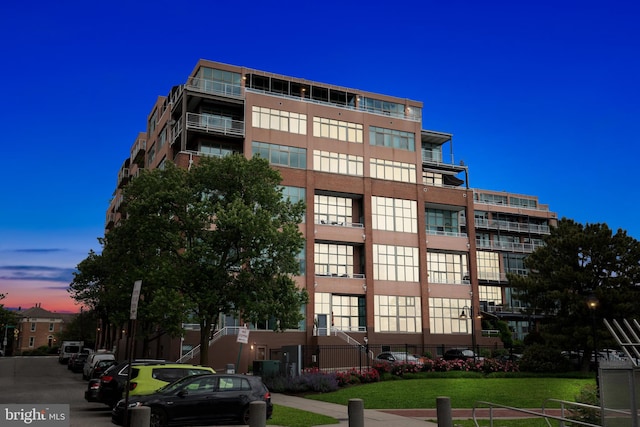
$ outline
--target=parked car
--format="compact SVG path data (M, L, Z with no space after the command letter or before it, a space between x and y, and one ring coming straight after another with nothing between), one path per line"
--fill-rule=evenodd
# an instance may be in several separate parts
M85 399L89 402L100 402L112 407L123 397L126 382L128 378L129 361L125 361L118 364L107 369L100 378L90 380L85 394ZM166 360L146 359L137 359L132 362L133 365L146 364L157 364L166 363Z
M110 367L119 363L114 359L109 359L107 360L101 360L97 362L90 372L89 379L94 379L98 378Z
M250 403L254 401L263 401L266 405L266 419L271 418L273 411L270 392L259 377L235 374L207 374L186 377L169 384L152 394L144 396L134 396L128 400L129 408L144 406L151 407L151 427L158 427L163 426L208 425L225 421L233 421L248 425L249 421ZM112 420L114 424L122 425L124 421L125 401L121 399L112 411Z
M71 371L75 373L79 373L82 372L85 363L89 356L89 354L85 353L77 353L73 355L69 360L69 364L68 366Z
M100 360L115 360L115 354L108 352L97 352L89 355L89 356L83 366L83 379L87 380L90 379L91 371Z
M423 364L423 359L411 354L406 353L402 352L382 352L376 356L376 359L390 362L394 363L398 362L407 363Z
M140 365L135 365L131 367L131 378L129 384L129 395L145 395L153 393L160 388L183 377L204 374L212 374L216 371L209 367L196 365L169 363L167 364L160 364L150 365L146 364Z
M471 350L458 348L454 348L446 351L443 355L443 360L467 360L472 359L479 360L483 360L484 358L476 354Z

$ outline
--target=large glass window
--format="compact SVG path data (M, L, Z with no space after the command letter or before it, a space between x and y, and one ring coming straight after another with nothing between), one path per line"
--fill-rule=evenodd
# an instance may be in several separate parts
M313 164L316 171L327 172L348 175L363 176L364 162L362 156L351 155L342 153L331 152L318 150L314 150Z
M268 159L271 164L306 169L306 149L281 145L277 145L253 141L252 151L253 155L259 155L263 158Z
M428 252L427 255L428 281L431 283L456 284L469 284L469 276L467 264L467 255L462 253Z
M499 281L501 278L500 272L499 257L499 253L495 252L480 251L476 251L477 263L478 277L480 280Z
M423 179L423 183L424 185L435 186L443 186L443 175L439 173L435 173L427 171L423 171L422 175Z
M315 254L314 258L315 266L315 274L325 276L352 277L354 272L354 265L353 256L354 250L353 246L348 245L325 243L315 243Z
M429 310L430 332L433 334L469 334L471 330L471 321L468 315L466 319L459 318L463 309L468 310L470 306L470 300L464 299L436 298L429 298Z
M372 178L395 181L410 183L416 183L416 166L412 164L382 159L370 158L370 173Z
M363 125L361 124L318 117L314 117L313 132L313 137L320 137L355 143L363 143Z
M344 331L366 331L366 323L365 300L364 296L344 295L334 295L332 297L332 314L333 326L337 329Z
M373 244L374 280L381 280L411 282L419 282L419 252L417 247L411 247Z
M501 287L497 286L488 286L481 285L479 288L479 298L481 302L481 307L483 304L487 306L482 309L490 312L495 312L495 307L502 305L502 292Z
M492 204L507 205L507 195L501 195L486 193L474 193L474 197L476 201Z
M449 235L459 235L459 211L429 208L428 208L426 210L426 231L428 234Z
M241 96L241 75L238 73L205 67L201 67L198 71L196 78L191 84L206 92L231 96Z
M307 118L306 114L297 113L273 109L263 107L253 106L252 115L252 123L254 127L273 130L277 130L297 134L306 135L307 131L306 130Z
M374 318L376 332L393 332L416 333L422 332L421 306L420 297L406 296L380 295L375 295L374 298L375 309Z
M353 208L353 202L352 198L335 196L316 194L314 197L314 220L316 224L345 225L352 222Z
M422 158L423 162L438 163L442 163L442 146L440 145L426 143L422 143Z
M373 229L412 233L417 233L417 201L398 199L376 196L372 196L372 223Z
M528 273L528 269L525 267L524 262L526 255L523 254L505 253L504 252L503 257L504 268L506 273L511 273L526 276Z
M221 143L207 141L202 143L199 150L203 155L217 157L222 157L230 155L238 152L236 146L228 145Z
M415 151L415 134L411 132L402 131L378 127L370 126L370 145L394 148L412 151Z

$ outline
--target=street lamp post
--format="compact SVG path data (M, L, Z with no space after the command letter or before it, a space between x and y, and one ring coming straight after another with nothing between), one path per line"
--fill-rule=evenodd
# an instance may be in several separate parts
M587 305L590 311L592 324L591 327L592 331L593 351L595 367L596 375L596 390L599 394L599 365L597 345L596 317L596 310L599 304L599 300L592 294L587 300Z
M465 319L470 318L471 320L472 347L474 362L476 361L476 345L475 324L475 320L472 307L464 306L460 315L460 319ZM469 315L466 314L465 309L469 312Z

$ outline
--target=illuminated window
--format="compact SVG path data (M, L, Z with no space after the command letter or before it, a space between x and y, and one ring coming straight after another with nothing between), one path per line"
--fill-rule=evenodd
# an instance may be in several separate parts
M314 150L313 157L313 166L315 171L327 172L348 175L363 176L364 172L364 166L363 157L354 155L316 150Z
M393 332L416 333L422 332L422 328L421 307L420 298L411 296L374 295L374 300L375 308L374 319L376 332Z
M363 143L363 126L362 124L317 117L313 117L313 136L355 143Z
M376 196L372 196L372 223L373 229L412 233L417 233L417 201L389 198Z
M372 178L395 181L410 183L416 183L416 166L413 164L398 162L388 160L371 158L370 163L370 173Z
M374 280L382 280L408 282L419 282L419 252L417 247L411 247L373 244Z
M467 264L467 255L462 253L427 252L428 281L431 283L456 284L468 284L469 280Z
M433 334L470 334L471 328L470 318L468 310L470 306L470 300L462 299L438 298L429 298L429 314L430 332ZM460 318L463 308L467 311L467 319Z

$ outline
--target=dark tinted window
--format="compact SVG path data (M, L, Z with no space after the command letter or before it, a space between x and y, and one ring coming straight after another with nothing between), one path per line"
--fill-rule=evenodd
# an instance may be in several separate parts
M192 375L201 374L211 373L210 371L190 368L191 369L175 368L165 368L159 367L153 369L151 374L152 378L162 381L168 382L172 382L181 378Z

